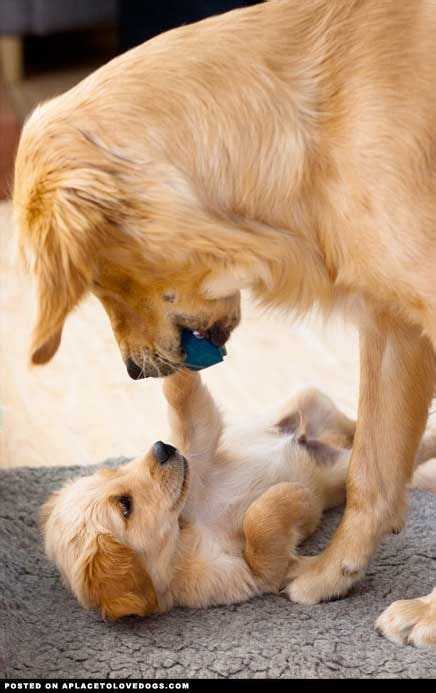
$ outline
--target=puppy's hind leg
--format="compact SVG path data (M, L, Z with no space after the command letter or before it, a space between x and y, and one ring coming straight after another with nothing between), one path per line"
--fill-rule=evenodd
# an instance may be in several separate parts
M245 559L254 574L261 584L263 591L278 591L286 574L293 552L298 544L316 529L322 514L321 501L309 490L299 483L282 482L271 487L252 503L247 510L243 522L243 529L245 537Z
M283 435L291 435L300 448L306 450L312 464L308 482L314 483L317 491L321 498L323 509L337 506L345 500L345 484L355 431L356 423L337 408L333 401L322 392L313 387L299 392L281 408L276 426Z
M429 431L424 437L419 448L417 458L417 463L412 482L412 487L436 493L436 431Z
M309 441L314 440L333 447L351 449L353 443L356 426L356 422L339 410L331 398L316 388L308 388L299 392L284 404L278 416L276 425L280 432L294 436L298 439Z
M431 459L436 458L436 431L430 431L424 435L424 436L419 447L416 460L417 466L426 462Z

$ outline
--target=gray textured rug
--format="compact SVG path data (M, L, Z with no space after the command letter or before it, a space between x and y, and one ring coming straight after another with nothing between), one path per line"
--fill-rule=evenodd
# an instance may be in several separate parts
M145 677L331 677L431 677L436 675L435 652L394 646L376 634L373 625L378 614L395 599L422 596L433 587L436 562L436 495L415 492L412 497L408 526L401 534L387 539L372 564L366 578L347 599L309 608L292 604L280 597L268 596L237 606L204 610L175 610L169 614L148 619L130 618L118 623L103 623L97 613L83 611L72 596L63 589L55 568L45 560L36 521L38 509L49 493L69 477L95 469L93 467L4 470L0 472L0 605L1 632L0 651L0 674L9 678L54 677L136 678ZM315 553L326 543L338 521L340 513L335 511L325 518L322 530L306 544L305 551Z

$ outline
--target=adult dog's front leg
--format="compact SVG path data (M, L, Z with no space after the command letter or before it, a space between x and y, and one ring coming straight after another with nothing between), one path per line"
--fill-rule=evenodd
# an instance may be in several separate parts
M406 507L406 485L412 475L418 445L424 429L433 392L434 374L434 355L430 343L413 329L409 328L380 319L361 332L361 380L358 423L347 482L347 504L343 519L330 545L320 556L303 560L298 564L292 576L294 580L288 587L289 598L299 603L312 604L344 595L363 574L371 556L384 534L399 531L403 524Z
M423 598L395 601L381 614L376 623L376 627L379 632L393 642L400 644L410 644L416 647L436 647L436 587L430 594Z

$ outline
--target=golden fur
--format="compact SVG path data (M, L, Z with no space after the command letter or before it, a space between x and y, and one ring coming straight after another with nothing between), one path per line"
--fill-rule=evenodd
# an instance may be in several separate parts
M265 414L257 421L223 434L220 414L199 375L183 370L165 380L164 390L170 407L171 438L179 447L165 463L160 463L153 448L145 455L117 469L104 468L90 476L73 480L52 495L44 505L41 516L47 553L57 564L66 583L85 607L98 607L104 617L113 619L129 614L146 615L179 605L197 607L240 601L265 591L277 591L285 579L296 545L316 528L324 508L343 501L349 449L337 447L337 442L346 433L348 443L352 443L354 423L339 412L328 398L315 390L304 391L288 402L277 419ZM127 497L131 510L126 517L122 504ZM311 425L310 438L303 420Z
M407 485L434 391L436 330L436 6L433 0L276 0L169 32L115 59L64 95L38 108L25 125L17 157L14 202L21 229L21 245L33 263L39 286L39 313L31 352L34 363L49 361L58 347L65 317L90 290L100 297L110 317L123 357L151 375L168 374L183 361L179 327L206 330L223 342L239 319L239 288L249 288L266 304L302 312L317 304L327 313L340 305L361 331L361 390L358 424L348 484L346 514L329 548L317 559L300 563L289 596L300 603L312 603L344 594L363 572L382 535L403 526ZM435 640L436 620L432 619L433 636L413 637L414 625L404 627L404 637L419 645Z
M99 608L104 618L115 619L131 613L142 616L168 610L174 606L204 607L241 601L263 592L276 592L287 583L289 571L297 563L295 548L318 527L323 510L343 502L346 473L356 424L337 409L329 398L315 389L303 391L286 403L278 417L263 413L256 422L244 423L224 432L219 411L198 374L182 370L166 379L163 387L169 406L172 439L179 446L164 463L159 462L153 447L147 454L117 469L104 468L92 475L73 480L49 498L41 510L47 555L56 562L66 583L84 606ZM435 435L424 438L418 461L424 461L436 453ZM128 498L132 512L125 516L120 502Z

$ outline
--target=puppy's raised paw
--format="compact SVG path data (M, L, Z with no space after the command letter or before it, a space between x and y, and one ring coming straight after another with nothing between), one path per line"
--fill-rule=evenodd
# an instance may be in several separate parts
M407 600L400 600L392 603L380 616L376 622L376 628L379 633L394 643L404 645L408 644L417 647L436 647L436 590L431 594L423 598Z

